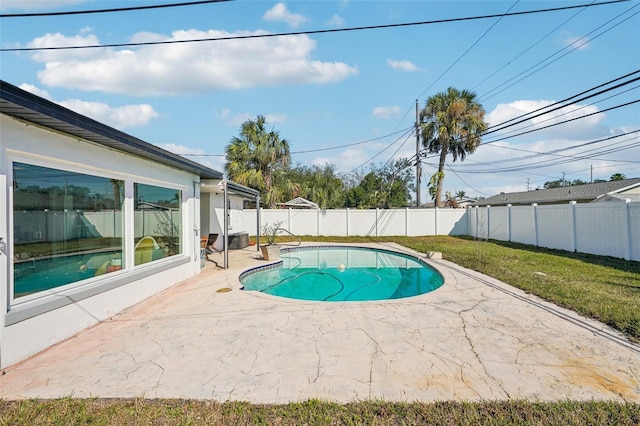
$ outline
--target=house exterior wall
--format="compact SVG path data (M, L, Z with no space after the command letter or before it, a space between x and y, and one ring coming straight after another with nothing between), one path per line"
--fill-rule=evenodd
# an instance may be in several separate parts
M201 193L201 226L203 235L212 234L220 234L224 226L224 194L220 193ZM229 198L229 217L230 233L242 232L255 233L255 228L251 229L246 226L250 225L244 222L244 216L240 213L243 209L243 198L231 195Z
M200 210L194 181L200 179L197 175L159 164L40 127L0 114L0 236L3 243L0 247L0 369L11 365L75 334L115 314L200 272L198 235ZM18 256L13 247L13 162L22 163L123 180L125 194L123 206L124 251L128 260L125 269L18 298L12 298L14 257ZM135 266L133 260L134 222L133 193L134 183L171 188L181 193L181 235L182 253ZM97 213L93 215L98 228L103 227L102 232L110 232Z

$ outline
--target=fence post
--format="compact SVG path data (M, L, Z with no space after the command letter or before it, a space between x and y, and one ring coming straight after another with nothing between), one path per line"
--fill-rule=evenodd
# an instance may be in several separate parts
M572 240L572 248L574 252L577 252L577 234L576 213L576 206L577 202L575 201L570 201L571 214L571 218Z
M533 226L535 246L537 247L538 245L538 237L537 216L537 203L532 203L533 215Z
M625 199L625 203L624 210L626 218L626 231L625 233L627 237L627 260L632 260L633 251L633 239L631 235L631 220L630 199Z
M475 239L477 239L479 238L478 234L479 222L479 216L478 212L479 206L476 206L475 217Z
M409 236L409 208L407 207L405 207L405 236Z
M436 205L434 213L434 231L436 237L438 234L438 219L439 209Z
M508 231L508 241L511 242L512 238L511 239L512 231L512 227L511 216L512 212L511 210L512 204L507 204L507 219L508 225L507 223Z
M346 210L346 236L348 237L350 234L350 214L350 210L348 207Z
M377 207L375 210L375 235L377 238L378 234L378 216L379 210Z
M319 236L320 234L320 209L316 209L316 226L317 230L316 235Z
M490 212L491 206L489 205L487 205L487 217L486 221L487 227L487 233L486 240L488 241L490 236L491 230Z

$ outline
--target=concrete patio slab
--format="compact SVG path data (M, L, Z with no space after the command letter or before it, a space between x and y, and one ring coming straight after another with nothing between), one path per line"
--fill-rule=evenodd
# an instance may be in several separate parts
M371 399L407 401L526 399L531 400L613 400L640 403L640 348L606 326L541 300L501 282L443 260L426 260L445 276L445 285L433 292L413 298L378 302L311 302L285 299L240 290L239 273L251 267L265 264L254 247L230 252L230 270L220 270L210 263L201 274L4 371L0 379L1 399L76 397L129 398L133 397L241 400L256 403L281 403L317 398L343 402ZM412 253L409 249L393 244L373 244L369 245ZM216 292L223 287L233 289L227 293ZM222 256L213 255L219 264Z

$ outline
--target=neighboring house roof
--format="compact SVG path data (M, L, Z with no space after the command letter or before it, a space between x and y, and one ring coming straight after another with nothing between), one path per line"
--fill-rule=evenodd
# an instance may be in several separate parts
M285 203L281 203L279 204L288 207L310 208L314 209L318 209L319 207L317 204L302 197L297 197Z
M87 140L103 146L124 152L198 175L203 179L220 179L224 177L222 173L175 154L70 110L62 106L21 89L4 81L0 80L0 113Z
M530 204L534 203L543 204L562 203L571 201L584 202L592 201L606 194L615 194L636 187L640 187L640 178L635 178L618 181L612 181L556 188L535 190L523 192L503 193L477 201L472 206Z
M625 202L627 199L631 202L640 202L640 193L625 193L621 194L607 194L594 201L602 202L613 201Z

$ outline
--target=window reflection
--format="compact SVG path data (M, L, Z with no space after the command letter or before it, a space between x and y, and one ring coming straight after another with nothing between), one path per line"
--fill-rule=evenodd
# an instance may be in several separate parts
M135 183L134 188L135 209L134 222L135 247L134 252L134 264L138 265L182 253L181 234L182 213L181 208L181 191L157 186Z
M13 203L14 297L19 297L119 270L124 267L122 205L124 197L124 181L63 170L16 162L13 165Z

